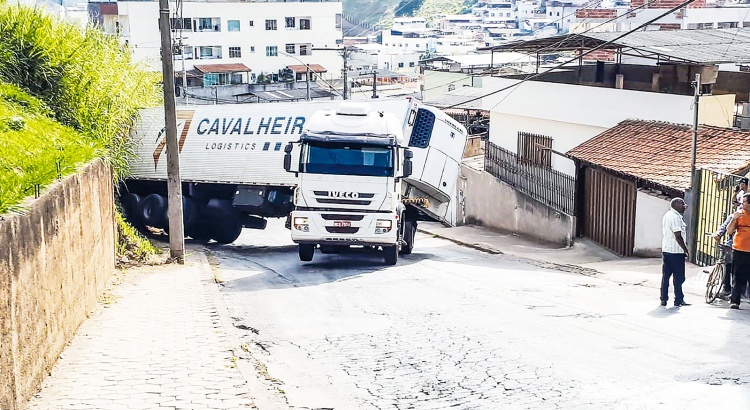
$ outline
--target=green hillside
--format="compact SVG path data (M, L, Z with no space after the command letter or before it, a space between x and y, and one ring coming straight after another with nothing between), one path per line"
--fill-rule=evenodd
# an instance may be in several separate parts
M356 0L344 0L343 3L344 14L350 19L371 24L381 23L385 27L390 27L390 23L393 17L410 16L417 16L425 18L429 21L437 14L458 14L470 10L472 5L478 0L370 0L366 1Z

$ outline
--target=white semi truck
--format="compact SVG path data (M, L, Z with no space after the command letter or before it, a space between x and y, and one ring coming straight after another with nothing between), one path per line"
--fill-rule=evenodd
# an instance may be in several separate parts
M425 215L452 225L453 219L451 200L455 192L457 175L466 140L466 131L462 126L437 109L412 103L401 118L390 112L372 110L368 103L343 103L335 110L319 110L307 121L299 142L287 146L284 167L298 176L290 227L292 240L299 244L299 256L302 261L311 261L316 248L325 253L334 253L356 245L382 249L386 264L396 264L399 253L408 254L413 250L418 218Z
M323 251L334 251L350 245L383 246L388 263L394 263L393 248L410 253L418 218L430 218L452 226L456 210L451 206L461 157L466 140L466 131L462 126L440 111L409 99L369 101L369 107L338 101L179 107L177 112L185 230L186 236L228 244L237 239L243 228L265 229L267 218L288 218L295 211L294 218L308 216L310 231L305 239L298 237L300 231L292 225L293 239L300 243L300 257L310 260L317 245ZM131 174L124 182L120 192L124 213L136 225L167 229L166 151L163 109L150 109L143 112L133 134L135 157L130 161ZM376 242L357 239L368 232L327 232L324 224L312 224L332 214L354 218L382 213L392 220L387 240ZM333 218L327 224L348 231L360 224L355 219ZM320 154L332 160L332 165L317 160ZM317 232L326 232L319 240L310 236ZM362 198L346 198L363 193ZM326 199L317 194L325 190ZM381 175L360 175L376 172ZM342 111L335 113L343 103Z

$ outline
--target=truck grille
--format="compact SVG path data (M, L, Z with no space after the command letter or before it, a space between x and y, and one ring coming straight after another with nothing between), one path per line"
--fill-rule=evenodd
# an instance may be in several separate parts
M357 215L335 214L322 214L321 217L325 220L358 221L364 219L364 215Z
M327 226L325 227L327 231L327 232L332 233L349 234L353 234L358 232L359 228L357 227L339 227Z
M332 199L316 198L317 202L324 204L334 204L357 205L368 205L373 201L364 200L342 199Z

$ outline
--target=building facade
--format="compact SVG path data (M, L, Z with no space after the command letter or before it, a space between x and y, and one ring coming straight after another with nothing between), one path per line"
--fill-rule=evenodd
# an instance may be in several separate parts
M191 73L190 78L200 77L201 83L211 85L264 83L281 81L286 77L294 77L294 73L289 73L288 65L317 64L327 70L319 76L330 79L340 78L343 66L341 55L335 49L342 47L342 3L338 1L307 2L301 1L269 2L241 1L185 1L181 2L183 8L179 13L175 2L170 2L174 46L173 51L175 73ZM105 32L118 36L132 49L135 60L142 62L155 71L161 70L158 1L118 1L100 9L100 23ZM225 64L243 65L248 68L228 73L207 73L195 68L207 65L220 66Z

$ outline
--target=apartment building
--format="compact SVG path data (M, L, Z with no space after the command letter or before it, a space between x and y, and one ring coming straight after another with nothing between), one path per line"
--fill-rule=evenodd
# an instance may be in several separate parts
M341 77L343 61L336 49L341 47L342 35L342 3L338 1L321 1L311 2L287 0L283 2L237 1L199 1L183 0L181 13L177 12L176 2L170 2L174 46L173 50L175 71L188 73L189 85L212 85L269 83L285 80L306 81L306 70L299 71L298 66L313 65L322 71L313 75L332 79ZM155 71L161 70L158 1L118 1L109 3L91 3L95 8L98 4L99 23L106 32L117 36L132 49L135 60L145 63Z

